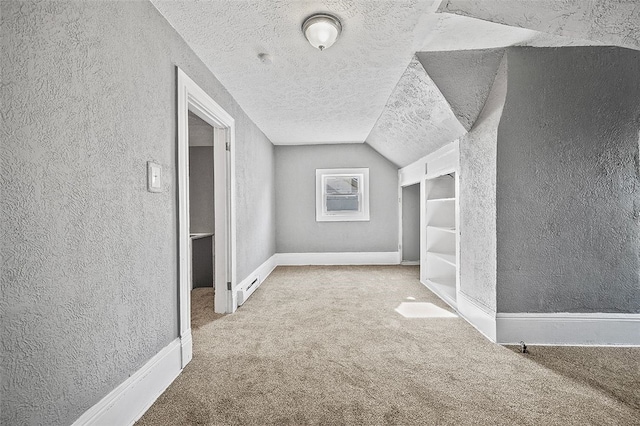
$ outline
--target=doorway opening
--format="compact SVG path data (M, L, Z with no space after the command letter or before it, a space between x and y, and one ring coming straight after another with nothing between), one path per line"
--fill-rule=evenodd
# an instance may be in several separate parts
M233 289L235 282L235 208L232 191L234 175L235 120L178 67L177 69L177 115L178 127L177 160L178 202L179 302L179 324L183 367L192 359L191 314L191 292L195 286L210 286L213 299L213 310L219 314L235 312L236 304Z
M189 227L191 263L191 327L193 331L223 315L214 312L215 284L214 268L215 262L215 235L214 144L214 127L200 118L190 110L188 114L189 166Z

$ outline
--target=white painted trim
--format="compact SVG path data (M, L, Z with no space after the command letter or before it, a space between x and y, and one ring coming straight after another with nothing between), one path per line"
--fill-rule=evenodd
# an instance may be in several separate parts
M140 418L181 372L181 344L180 339L175 339L153 357L142 367L76 420L72 426L96 425L131 425Z
M216 177L217 182L224 182L224 188L216 185L216 217L224 217L224 223L216 222L215 237L215 268L216 274L214 307L216 312L231 312L235 311L234 296L227 288L226 281L234 283L236 263L235 248L235 204L233 191L235 187L235 120L203 90L177 66L177 92L178 152L177 164L178 200L179 302L180 335L182 339L182 364L183 368L192 358L192 347L190 325L191 260L189 230L188 144L188 111L192 111L216 130L214 143L215 157L215 170L222 174ZM225 149L225 143L229 143L231 150L230 154ZM227 174L223 180L219 178Z
M237 245L236 204L235 187L236 189L236 126L232 121L227 136L231 149L228 153L228 162L229 166L227 169L229 185L227 195L227 205L229 217L227 239L228 248L227 252L230 257L227 261L230 266L230 270L228 270L227 281L231 283L232 288L237 284L237 262L236 249ZM237 307L236 296L235 292L231 290L229 299L227 312L233 313Z
M332 169L316 169L316 222L340 222L363 221L370 221L369 194L369 168L336 168ZM360 181L359 192L359 208L358 212L341 212L331 213L327 211L326 194L326 185L325 180L331 177L358 177Z
M403 188L400 184L400 175L398 170L398 183L397 187L398 193L398 257L403 265L403 254L404 250L403 243Z
M426 174L426 163L443 161L443 156L452 155L459 157L459 140L456 140L433 152L398 170L400 186L407 186L420 183ZM429 172L431 175L431 170Z
M189 189L188 180L184 176L188 167L188 95L189 89L187 85L191 79L187 79L185 84L182 79L187 76L177 67L178 78L177 99L178 155L176 172L178 180L178 244L179 266L178 276L179 294L179 318L180 336L186 336L190 329L190 303L189 284L191 280L190 256L190 241L187 237L189 233ZM187 351L183 350L183 368L188 362Z
M528 344L549 345L627 346L640 346L640 314L588 313L498 313L496 317L497 335L497 342L501 344L518 344L521 340Z
M178 134L177 143L178 149L177 164L178 198L179 305L180 335L183 339L182 350L182 364L183 368L191 359L192 349L190 333L190 300L191 284L190 275L191 263L189 231L188 145L188 111L192 111L215 129L224 129L224 133L219 131L216 134L218 141L214 140L214 150L218 153L215 168L218 172L226 171L226 179L216 179L217 182L224 181L224 189L216 187L216 206L221 208L216 217L225 216L223 224L216 222L216 242L215 271L219 271L215 280L215 297L214 306L216 312L233 312L235 308L235 295L227 289L226 282L236 283L236 232L235 209L235 120L203 90L177 66L177 112ZM231 147L230 152L223 149L226 141ZM220 248L224 248L224 256L220 255ZM225 193L224 197L220 196L221 192Z
M419 260L413 261L406 261L402 260L400 264L404 266L416 266L420 265L420 261Z
M233 291L238 294L237 299L238 307L242 305L250 296L266 279L273 271L278 266L277 261L277 255L274 254L245 278ZM258 277L258 283L252 287L249 291L244 290Z
M447 293L443 292L438 288L432 285L431 281L427 279L421 279L420 282L437 296L446 303L453 309L457 311L457 303L456 299L452 299ZM421 265L421 274L423 269Z
M427 189L426 178L421 178L419 183L420 187L420 208L419 229L420 247L419 256L420 268L419 275L421 283L426 282L426 253L427 249L426 226L426 193Z
M219 313L233 312L229 305L232 298L227 286L230 274L230 260L229 253L232 253L230 244L230 212L229 208L231 188L229 186L230 181L228 152L226 148L229 136L229 129L213 127L214 177L214 219L214 244L213 248L215 297L214 298L214 312ZM228 184L219 185L220 182Z
M332 145L353 144L364 144L366 141L315 141L311 142L289 141L272 141L273 145L280 146L287 146L310 145Z
M182 363L182 367L186 366L192 359L193 353L193 343L192 339L191 328L189 328L180 339L181 343Z
M400 264L400 260L398 252L331 252L329 253L277 253L276 256L278 265L373 265L395 265Z
M461 291L457 292L457 310L461 317L462 317L486 337L494 343L496 340L496 313L481 305Z

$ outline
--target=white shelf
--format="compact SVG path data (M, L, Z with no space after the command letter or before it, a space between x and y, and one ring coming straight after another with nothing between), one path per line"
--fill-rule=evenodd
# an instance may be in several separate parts
M428 251L426 256L432 256L450 265L455 267L456 265L456 255L454 254L448 253L444 253L432 252Z
M457 290L457 258L456 183L454 173L432 178L426 180L425 201L423 205L425 209L423 234L425 238L421 267L424 268L423 283L432 291L447 303L454 307L456 306Z
M444 232L451 233L455 234L456 230L456 228L452 227L445 227L437 226L427 225L427 228L429 228L440 231Z
M427 199L428 204L429 203L436 202L448 202L455 201L455 198L435 198L431 199Z
M192 233L189 235L191 239L198 239L203 238L210 237L214 235L213 233Z

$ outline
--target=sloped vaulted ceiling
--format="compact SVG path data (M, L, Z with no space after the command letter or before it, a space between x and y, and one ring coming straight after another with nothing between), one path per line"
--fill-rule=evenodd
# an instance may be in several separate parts
M453 112L467 131L471 129L482 109L489 93L505 49L484 49L482 50L469 50L449 52L418 52L416 56L430 77L439 89L449 104Z
M200 1L152 0L153 4L181 35L258 126L274 144L364 142L397 82L411 59L423 34L416 30L422 16L435 12L440 1L430 0L249 0L214 0ZM342 21L343 31L335 45L322 52L312 47L306 40L300 28L305 17L318 12L332 13ZM271 64L265 64L257 57L261 52L271 56Z
M383 155L400 167L406 166L417 159L430 153L463 135L467 131L460 123L440 91L418 60L414 57L390 97L382 113L367 139L367 143Z
M365 141L397 165L404 166L456 139L472 128L485 101L502 48L510 46L557 46L607 44L640 49L640 1L636 0L336 0L206 0L150 0L154 4L274 144L361 142ZM321 53L306 42L300 28L303 19L315 12L333 12L343 21L343 34L333 47ZM258 53L269 53L273 60L269 66L258 59Z
M640 49L640 1L634 0L561 0L483 0L444 0L439 7L439 11L471 17L515 27L531 29L546 33L570 37L576 37L634 49Z

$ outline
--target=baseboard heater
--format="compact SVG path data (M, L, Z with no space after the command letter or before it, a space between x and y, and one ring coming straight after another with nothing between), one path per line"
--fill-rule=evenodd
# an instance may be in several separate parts
M245 285L240 287L237 291L237 298L238 306L240 306L246 302L246 301L251 295L260 285L260 281L257 275L253 280L249 281Z

